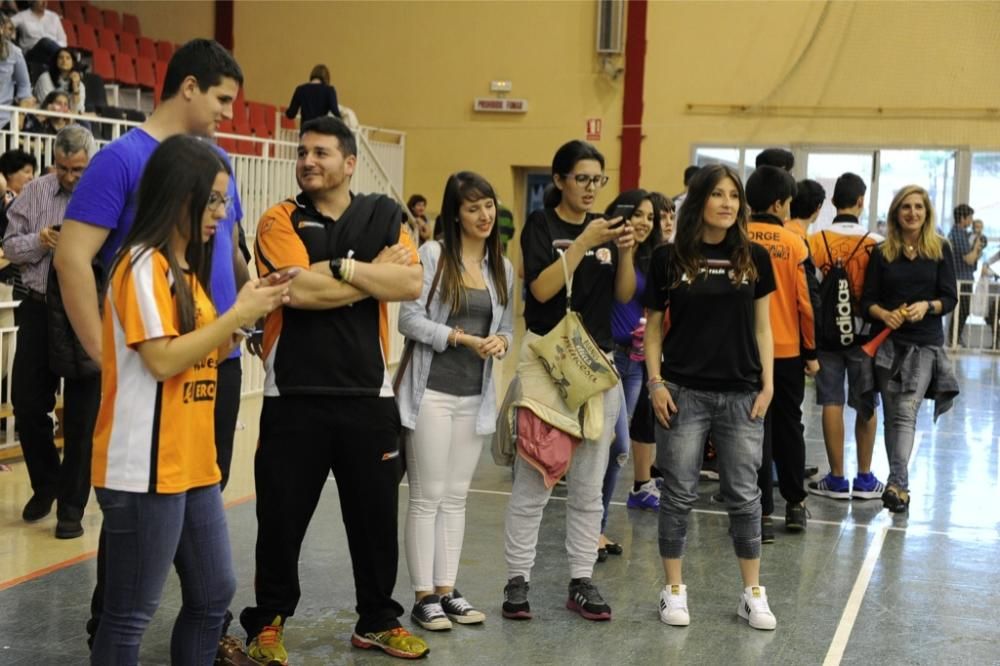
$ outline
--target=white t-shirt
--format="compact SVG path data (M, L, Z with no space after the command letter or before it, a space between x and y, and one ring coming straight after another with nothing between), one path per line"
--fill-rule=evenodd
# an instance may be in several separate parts
M21 48L26 52L35 46L42 38L48 38L53 40L63 47L67 46L67 39L60 18L56 13L46 9L41 18L28 8L12 16L12 21L17 29Z

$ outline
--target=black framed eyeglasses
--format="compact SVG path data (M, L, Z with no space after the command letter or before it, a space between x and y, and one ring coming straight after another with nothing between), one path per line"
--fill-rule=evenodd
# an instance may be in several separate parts
M233 199L229 196L222 196L215 192L212 192L209 197L206 205L209 210L214 212L218 210L221 205L228 209L229 205Z
M592 176L585 174L570 174L566 177L572 177L577 184L583 187L590 185L594 186L596 188L600 188L606 185L609 179L605 174Z

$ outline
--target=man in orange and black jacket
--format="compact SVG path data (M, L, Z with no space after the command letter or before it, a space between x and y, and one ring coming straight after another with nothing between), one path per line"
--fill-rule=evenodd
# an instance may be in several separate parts
M782 224L789 216L790 204L796 190L795 180L787 171L769 166L760 166L747 180L746 193L752 212L749 228L751 240L766 247L770 253L777 289L772 296L770 314L774 343L774 397L765 420L764 456L758 479L762 494L762 541L773 541L773 527L770 523L773 510L772 454L778 473L779 490L786 502L786 530L797 533L805 529L807 521L804 480L805 449L801 405L804 398L805 374L815 375L819 368L816 350L814 315L804 265L810 253L803 238Z

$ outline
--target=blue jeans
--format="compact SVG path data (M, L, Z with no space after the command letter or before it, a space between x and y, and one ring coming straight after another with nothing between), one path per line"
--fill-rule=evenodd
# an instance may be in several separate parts
M750 419L750 410L757 395L756 391L724 393L687 389L668 382L668 388L678 409L667 429L656 423L657 466L664 474L659 516L659 548L661 557L673 559L682 557L685 549L688 515L698 497L697 490L706 437L710 435L716 448L721 489L730 519L730 532L737 557L745 559L760 558L761 493L757 485L757 469L761 465L764 419Z
M916 423L919 410L933 375L934 353L930 348L919 348L919 361L916 368L915 390L902 393L890 390L889 386L892 373L882 368L876 368L876 381L882 397L884 418L884 438L890 470L887 483L908 491L908 466L914 443Z
M106 543L104 608L91 656L93 666L137 665L142 636L159 604L167 575L174 564L181 580L182 605L172 630L170 663L197 666L210 666L214 661L226 611L235 593L236 584L220 487L214 485L177 494L134 493L97 488L96 494L104 516L103 533Z
M644 375L644 362L631 360L627 351L615 350L614 361L621 377L622 405L615 427L615 435L611 445L608 463L604 478L602 490L603 513L601 527L601 534L605 531L607 521L609 504L613 495L619 474L627 461L630 448L629 425L637 403Z

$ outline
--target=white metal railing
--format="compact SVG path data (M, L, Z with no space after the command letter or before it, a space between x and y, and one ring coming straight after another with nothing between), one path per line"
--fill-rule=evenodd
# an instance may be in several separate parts
M288 136L287 131L276 140L219 133L217 138L261 144L260 155L229 154L237 183L244 213L243 222L248 243L252 250L258 222L270 206L296 194L295 159L297 144L297 131ZM26 133L19 129L20 118L26 114L50 117L60 117L88 123L98 133L116 138L140 123L113 119L8 106L0 106L11 113L10 129L0 131L3 151L17 146L35 156L41 166L51 165L55 135ZM380 142L370 142L368 137L375 129L361 127L356 133L358 145L358 162L351 188L357 192L382 193L392 197L405 207L401 187L396 187L392 176L379 161L379 153L392 154L392 148L376 148ZM259 394L263 390L264 376L261 361L245 354L243 358L243 395ZM391 304L389 308L391 333L389 355L391 364L397 362L404 342L396 329L398 304ZM397 133L400 138L396 145L398 166L392 166L401 176L404 145L401 133ZM98 139L97 146L104 146L109 141ZM376 130L385 135L389 130Z
M985 313L979 314L972 314L972 306L975 282L967 280L958 280L959 305L948 319L947 337L946 346L951 349L966 349L971 351L992 352L1000 352L1000 291L1000 282L994 279L986 282L988 288ZM962 301L969 300L968 314L960 340L959 325L959 315Z

